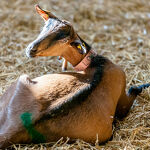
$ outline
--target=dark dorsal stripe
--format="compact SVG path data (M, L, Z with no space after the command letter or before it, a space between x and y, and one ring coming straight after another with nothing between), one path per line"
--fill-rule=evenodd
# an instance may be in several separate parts
M48 114L44 114L36 123L53 118L55 118L61 115L63 116L68 114L71 109L79 105L87 99L87 98L92 92L100 82L102 80L104 68L107 60L105 57L97 55L98 56L94 56L90 59L92 59L90 67L93 68L93 67L97 69L96 70L93 76L93 78L90 84L86 87L77 92L71 97L63 103L55 108L51 110L50 111Z

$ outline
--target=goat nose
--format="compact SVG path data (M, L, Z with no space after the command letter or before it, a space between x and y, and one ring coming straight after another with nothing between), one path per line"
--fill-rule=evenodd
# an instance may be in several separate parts
M30 57L28 58L33 57L34 57L37 50L37 46L34 46L32 43L30 44L29 45L26 49L26 53L27 57Z
M34 53L38 50L37 49L33 49L29 52Z
M34 57L36 53L37 50L36 49L32 49L30 52L30 57Z

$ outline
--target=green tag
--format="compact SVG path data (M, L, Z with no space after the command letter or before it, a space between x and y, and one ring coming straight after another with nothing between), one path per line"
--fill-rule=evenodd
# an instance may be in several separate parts
M30 113L26 112L20 115L22 116L20 116L23 126L25 127L32 139L33 143L45 143L46 141L45 136L44 136L35 129L34 128L32 122L32 118L31 120L32 114Z

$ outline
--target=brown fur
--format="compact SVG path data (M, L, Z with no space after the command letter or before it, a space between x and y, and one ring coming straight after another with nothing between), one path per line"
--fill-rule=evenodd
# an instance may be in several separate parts
M5 113L3 117L5 121L1 121L1 134L7 139L2 138L1 143L1 147L7 146L11 143L30 143L31 139L29 135L22 126L20 118L21 113L26 112L31 112L33 115L33 120L35 121L39 119L46 112L51 110L67 99L67 97L71 97L75 92L75 91L79 90L88 85L92 75L91 70L87 70L86 73L71 73L51 74L36 78L31 81L28 76L22 76L18 79L17 83L12 84L11 88L9 88L3 96L0 101L2 102L6 100L7 103L7 105L3 106L3 110L1 112ZM105 68L103 78L101 82L91 94L86 101L75 107L69 111L68 115L60 116L41 122L35 126L37 130L45 136L48 142L57 140L61 137L69 137L73 139L80 138L86 141L91 142L95 142L97 134L99 138L99 142L103 142L107 140L111 137L112 133L112 125L115 114L117 104L122 101L121 97L124 95L125 81L125 76L123 71L115 65L109 62ZM7 109L8 105L11 111L11 114L7 114L9 113ZM10 94L13 99L5 100L8 99ZM127 113L130 107L125 109ZM118 110L121 109L122 105L120 105ZM122 99L124 100L128 100L128 96L127 99ZM13 95L16 93L16 96ZM6 118L9 117L9 120Z
M132 93L126 94L125 90L126 86L126 80L125 73L119 67L107 59L103 69L102 78L92 93L88 95L87 99L71 108L70 108L66 114L60 115L59 114L54 117L43 119L43 116L63 104L66 100L74 95L79 91L88 86L91 82L96 69L95 67L88 67L84 72L69 72L57 74L51 74L38 77L32 80L26 75L21 76L16 82L12 84L0 99L0 128L0 147L3 148L13 143L31 143L32 139L21 123L20 115L25 112L29 112L32 113L32 119L35 129L45 136L47 142L56 141L62 137L70 137L71 139L75 139L79 138L91 143L96 141L97 136L100 143L107 141L112 135L112 124L115 116L122 118L127 114L136 96ZM78 64L83 59L86 54L82 53L75 47L69 44L73 42L81 45L84 41L76 34L72 28L70 35L66 43L64 39L49 47L48 48L50 35L44 38L35 40L27 49L28 55L37 56L62 56L74 66ZM47 48L42 51L38 49L46 46ZM88 46L86 43L85 47L88 53ZM58 35L58 32L54 33Z

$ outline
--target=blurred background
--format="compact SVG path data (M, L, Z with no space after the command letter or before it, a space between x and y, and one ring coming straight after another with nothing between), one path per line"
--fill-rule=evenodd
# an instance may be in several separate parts
M25 49L31 41L32 41L37 37L44 24L44 22L34 9L34 4L39 4L42 8L50 11L60 18L70 21L80 36L95 49L98 53L107 57L115 63L121 66L126 73L127 79L127 87L133 85L137 85L150 82L150 0L71 0L5 0L1 0L0 3L0 96L4 92L9 85L13 82L22 74L27 74L32 78L43 75L44 74L57 72L61 71L61 64L57 59L53 57L30 59L25 56ZM56 147L62 149L93 149L150 149L150 89L147 89L139 96L128 116L122 121L115 120L116 129L114 128L113 140L101 146L92 146L82 141L78 141L74 144L70 145L62 143L58 145L56 143ZM70 65L70 70L72 69Z

